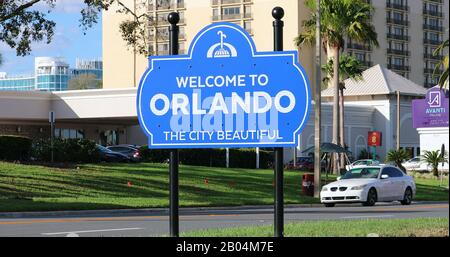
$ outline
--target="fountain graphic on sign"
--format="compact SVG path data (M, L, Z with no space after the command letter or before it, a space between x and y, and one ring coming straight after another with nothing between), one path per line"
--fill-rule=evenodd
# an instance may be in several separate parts
M237 52L235 48L235 47L228 43L223 42L225 38L227 38L226 34L222 31L218 31L217 33L220 37L220 43L215 44L209 48L208 52L207 53L207 58L222 58L233 57L237 57ZM228 48L229 50L225 49Z

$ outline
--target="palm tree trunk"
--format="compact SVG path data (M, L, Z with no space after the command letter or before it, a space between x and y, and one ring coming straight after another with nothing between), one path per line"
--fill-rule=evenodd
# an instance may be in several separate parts
M340 100L339 115L340 113L339 122L340 140L340 144L344 149L345 147L345 138L344 114L344 86L342 85L340 85L340 90L339 88L340 93L340 97L339 102ZM341 153L340 156L340 166L341 168L345 167L345 153Z
M334 90L333 107L333 124L332 143L339 144L339 47L334 46L330 47L330 48L333 59L333 74L332 85ZM334 174L338 174L339 166L338 159L338 155L336 152L333 161L333 170Z

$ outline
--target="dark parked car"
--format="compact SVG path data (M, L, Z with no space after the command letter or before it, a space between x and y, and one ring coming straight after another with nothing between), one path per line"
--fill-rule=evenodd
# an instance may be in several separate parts
M141 153L139 149L139 146L135 145L117 145L113 146L108 146L107 149L108 149L115 152L121 153L128 156L131 160L136 161L140 161L142 157L141 158Z
M288 169L295 170L306 170L310 171L314 169L314 162L312 157L297 157L297 160L294 167L294 162L292 161L288 163L286 168Z
M124 154L117 152L115 152L105 147L100 145L96 145L96 146L99 151L100 155L100 159L101 161L110 162L130 162L131 160L131 158Z

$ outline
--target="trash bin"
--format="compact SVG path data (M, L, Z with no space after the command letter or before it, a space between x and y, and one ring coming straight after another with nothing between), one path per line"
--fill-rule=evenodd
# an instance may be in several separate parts
M305 195L310 196L314 196L314 174L307 173L302 175L302 194Z

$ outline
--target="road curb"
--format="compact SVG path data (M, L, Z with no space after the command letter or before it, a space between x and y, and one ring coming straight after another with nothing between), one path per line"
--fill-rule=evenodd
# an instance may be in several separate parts
M100 210L85 210L63 211L51 211L29 212L0 212L0 218L10 218L14 219L25 218L66 217L88 216L115 215L113 216L128 215L168 215L169 211L168 208L148 208L144 209L122 209ZM212 207L188 207L180 208L180 212L202 211L241 210L264 209L270 209L274 207L271 205L247 205L245 206ZM300 208L306 208L323 207L323 204L289 204L284 207L285 209ZM413 202L414 205L427 204L447 204L450 202L440 201L421 201L419 202ZM394 206L400 204L384 203L378 203L379 206ZM341 204L340 207L353 206L349 204Z

